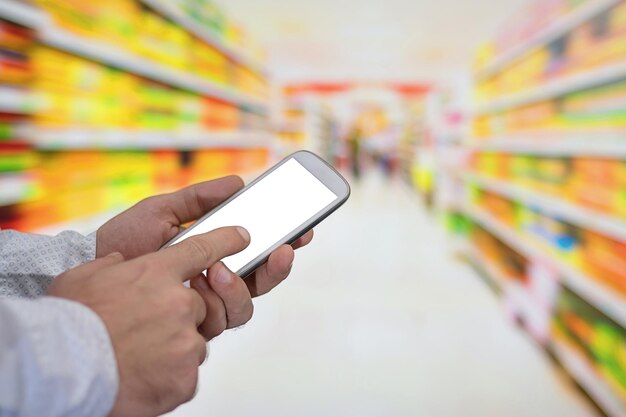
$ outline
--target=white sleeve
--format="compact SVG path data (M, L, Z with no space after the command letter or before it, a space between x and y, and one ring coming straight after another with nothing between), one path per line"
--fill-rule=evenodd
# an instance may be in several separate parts
M116 360L107 330L103 322L93 311L79 303L55 297L42 297L35 299L0 298L0 388L0 415L9 417L71 417L88 416L92 417L107 416L114 404L119 384Z
M50 236L22 233L10 230L0 230L0 297L5 296L36 297L44 295L53 279L62 273L79 265L95 259L96 245L96 233L84 236L76 232L69 231L63 232L55 236Z

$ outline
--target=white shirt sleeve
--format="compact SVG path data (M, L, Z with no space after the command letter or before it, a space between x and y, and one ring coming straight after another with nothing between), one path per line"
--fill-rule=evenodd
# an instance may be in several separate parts
M100 318L89 308L73 301L44 296L53 278L65 271L95 258L96 241L95 234L84 236L75 232L64 232L56 236L45 236L21 233L9 230L0 230L0 417L51 417L106 416L113 406L119 386L116 360L107 330Z
M0 415L15 417L34 417L47 416L51 417L106 416L112 408L116 398L119 383L115 355L106 329L100 318L90 309L76 302L52 297L41 297L36 299L0 298Z
M44 295L53 279L65 271L95 259L96 245L96 233L85 236L73 231L67 231L54 236L50 236L22 233L11 230L0 230L0 297L7 296L36 297Z

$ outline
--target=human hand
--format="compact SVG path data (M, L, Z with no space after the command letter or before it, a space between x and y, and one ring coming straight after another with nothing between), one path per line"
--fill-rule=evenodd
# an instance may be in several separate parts
M126 260L156 251L180 232L183 224L196 220L231 196L243 187L243 180L235 175L197 184L172 193L147 198L104 224L97 232L96 258L100 258L114 252L119 252ZM267 262L245 280L252 296L261 295L271 290L288 276L295 256L293 250L308 244L314 238L311 230L292 245L283 245L271 254ZM193 288L199 289L195 278L191 283Z
M241 251L249 244L249 236L243 228L227 227L193 237L164 250L125 261L120 253L114 253L66 272L58 277L49 288L49 295L70 299L86 305L101 317L109 333L115 353L120 377L120 386L111 416L155 416L171 410L192 398L197 385L198 367L206 358L205 337L199 333L198 326L203 333L214 332L229 323L242 324L252 316L252 304L249 292L243 281L226 269L218 260ZM195 286L201 285L200 273L208 268L212 290L198 292L183 286L183 282L195 276ZM205 297L210 293L218 297L207 301Z

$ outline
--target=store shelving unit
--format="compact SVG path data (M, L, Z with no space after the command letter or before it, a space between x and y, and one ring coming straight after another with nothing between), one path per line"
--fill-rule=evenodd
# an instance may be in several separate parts
M69 130L40 130L33 132L32 136L37 138L34 144L35 148L41 150L80 150L93 149L116 150L141 150L164 149L189 150L218 148L253 149L270 147L272 143L272 135L261 132L236 132L216 133L201 131L177 131L173 132L163 131L86 130L76 129Z
M621 207L618 198L621 187L612 176L626 159L626 135L618 113L623 90L619 89L626 77L626 58L620 36L623 27L617 17L626 9L624 0L585 0L534 33L530 33L533 17L525 17L527 38L502 53L473 75L479 91L489 96L474 105L477 138L466 138L462 145L473 157L471 167L461 174L466 190L464 212L468 219L527 260L526 275L528 283L518 289L541 303L547 301L546 339L536 338L554 357L605 414L611 417L626 417L626 402L623 397L623 389L609 381L606 369L611 369L611 379L618 381L623 369L609 365L614 356L600 358L595 347L584 341L586 353L576 351L565 333L560 339L551 325L557 323L558 308L578 308L565 311L575 315L595 337L601 332L587 311L593 311L606 319L615 335L622 335L626 326L626 298L618 289L617 274L611 275L618 265L603 271L601 262L609 262L626 240L626 219L620 217ZM466 250L468 258L501 287L506 278L477 247ZM549 4L538 2L527 10L555 12ZM598 195L589 196L588 206L576 202L584 199L588 190L598 186ZM517 89L526 80L531 84L515 93L507 93L507 85ZM555 283L556 294L541 289L541 284ZM568 238L573 241L572 251L558 249L556 245L567 245ZM512 176L522 171L527 183L517 182ZM500 295L508 304L516 301L503 290ZM558 178L571 185L560 190L555 185ZM571 322L558 321L559 325L571 332ZM616 199L599 204L596 200L609 195ZM520 35L525 29L517 26L510 34ZM539 191L543 183L551 192ZM607 180L590 180L606 175Z
M618 159L626 159L626 143L624 139L626 132L588 132L587 134L575 133L568 134L564 133L557 134L535 133L522 134L495 138L488 140L472 140L466 142L466 146L474 151L502 152L520 154L529 154L539 156L560 157L583 156L589 156Z
M71 90L59 94L54 83L63 84L52 76L44 87L24 81L17 87L0 85L0 111L7 114L5 135L12 135L0 144L7 153L18 152L23 164L17 173L3 173L1 178L12 185L11 189L4 187L0 193L3 221L48 233L64 228L90 228L112 216L110 208L119 206L121 200L132 201L147 192L154 192L236 170L256 169L273 152L274 140L264 122L269 118L269 102L260 91L269 76L262 62L222 35L198 23L171 2L154 0L138 0L132 18L153 19L134 34L139 46L130 48L110 42L94 28L94 37L75 34L83 27L56 13L56 5L40 8L30 3L14 0L0 1L0 18L28 29L29 41L48 48L38 48L36 54L57 53L55 57L27 54L29 60L39 57L38 65L56 65L50 61L65 59L57 51L73 56L83 72L92 64L100 76L111 80L111 72L138 86L130 108L138 116L129 122L116 119L107 124L105 116L99 116L100 107L80 107ZM76 198L85 198L85 209L73 210L64 207L63 198L71 199L72 184L64 187L57 203L59 212L51 215L55 222L70 219L41 229L37 221L30 222L43 204L31 198L47 178L45 172L30 174L31 162L55 169L71 163L67 168L79 170L84 179ZM201 53L184 57L201 63L204 77L152 57L144 39L163 35L163 42L179 42L183 35L171 39L174 26L179 33L188 32L195 43L203 43L209 47ZM102 103L110 97L117 101L123 90L118 83L103 96L102 92L90 92L94 106L115 106ZM93 175L88 174L89 167L80 161L83 156L97 160ZM238 168L235 158L240 156L248 163L247 168ZM80 83L68 79L68 87L80 89ZM133 158L129 164L138 167L124 168L124 158ZM165 94L172 94L170 104L163 105ZM104 179L98 170L115 172ZM168 174L159 174L160 164L169 169ZM98 188L102 190L95 198L87 197ZM21 213L27 213L28 220L20 220ZM56 105L61 109L58 116L53 113ZM33 65L28 69L34 71L41 67Z
M233 61L245 66L263 76L267 76L267 71L262 64L245 52L240 50L238 47L224 43L214 33L207 29L197 22L186 16L171 2L164 0L140 0L144 4L160 14L176 23L180 26L186 29L223 53Z
M49 16L44 12L12 0L5 0L0 9L0 17L21 24L38 32L40 41L47 45L58 49L156 81L202 95L215 98L238 105L246 105L263 113L267 111L265 102L250 96L236 92L217 84L202 79L196 75L170 68L161 64L136 55L108 43L82 38L55 26ZM232 50L222 44L221 49L229 52L229 56L233 54ZM213 35L211 41L212 46L219 42Z
M477 223L524 256L530 259L540 260L554 267L565 284L578 293L580 296L623 326L626 326L626 300L609 288L604 286L553 254L550 248L522 234L501 222L480 208L469 206L464 209L466 214Z
M474 113L478 114L493 113L537 102L560 97L568 93L574 92L617 81L626 77L626 60L596 69L558 79L532 89L508 96L506 96L480 104Z
M591 364L584 358L565 343L556 339L551 342L550 350L564 368L593 400L608 416L622 417L626 416L626 410L620 400L611 390L607 383L601 378Z
M572 30L581 24L598 15L618 3L619 0L592 0L580 6L572 12L564 16L559 20L555 22L531 36L520 44L496 58L489 64L474 75L477 80L488 78L503 70L516 59L528 51L547 44Z
M619 240L626 240L626 221L619 218L579 206L539 192L516 185L506 181L498 180L475 174L464 174L465 180L481 188L498 194L508 199L516 201L526 206L534 207L546 214L558 217L566 221L581 227L591 229Z

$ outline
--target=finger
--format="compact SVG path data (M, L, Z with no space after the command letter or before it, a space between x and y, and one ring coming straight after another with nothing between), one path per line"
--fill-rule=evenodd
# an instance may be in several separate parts
M155 263L171 272L175 277L183 282L199 274L213 265L219 260L239 252L246 248L250 241L250 236L244 228L232 226L217 229L210 232L191 237L177 244L155 253L146 256L143 260L149 263Z
M244 281L226 267L223 263L220 262L210 268L207 274L207 279L211 288L222 300L224 304L226 313L227 328L232 328L240 326L249 321L253 313L253 306L250 293Z
M159 209L164 208L176 218L177 224L183 224L197 219L218 205L238 191L244 186L243 180L237 176L226 177L193 185L172 193L151 198L149 202Z
M71 271L82 274L83 276L87 276L96 272L100 270L120 263L124 261L123 255L117 252L115 252L101 258L98 258L93 261L86 263L75 268Z
M200 335L198 335L197 349L198 353L198 366L202 365L206 360L208 358L208 354L207 341Z
M207 279L204 275L200 274L190 281L190 287L197 292L204 302L206 310L206 316L204 321L198 325L198 330L207 342L222 333L227 327L226 307L223 301L209 286Z
M314 232L313 229L306 233L292 244L291 246L295 249L297 249L307 245L311 242L314 236Z
M256 297L265 294L270 291L284 280L289 274L291 270L295 255L294 250L288 245L283 245L271 254L266 263L257 269L253 275L244 281L248 287L252 297Z
M199 294L198 292L191 289L184 289L192 295L192 304L195 326L197 327L205 321L207 313L206 305L203 298Z

